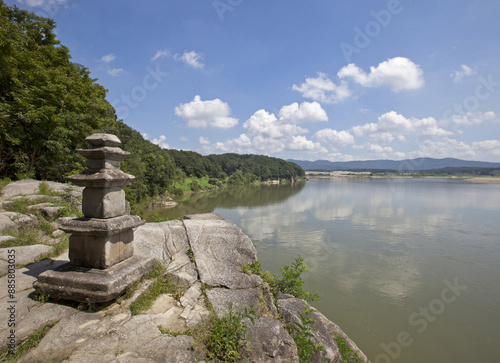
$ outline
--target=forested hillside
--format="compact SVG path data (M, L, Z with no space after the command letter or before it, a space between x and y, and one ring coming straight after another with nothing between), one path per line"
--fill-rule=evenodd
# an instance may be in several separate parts
M33 178L44 180L65 181L67 176L80 172L85 168L85 161L77 152L78 148L87 147L84 138L96 132L106 132L115 134L121 139L124 149L132 153L131 157L122 163L123 170L137 177L127 189L127 198L134 203L161 194L167 190L175 191L175 186L189 177L210 177L213 185L236 184L273 179L288 179L304 175L304 171L298 165L279 159L265 156L229 154L203 156L195 152L163 149L143 138L141 134L116 119L115 110L105 98L107 91L92 78L88 69L82 65L72 62L69 50L56 39L54 22L30 12L7 6L0 0L0 178L22 179Z

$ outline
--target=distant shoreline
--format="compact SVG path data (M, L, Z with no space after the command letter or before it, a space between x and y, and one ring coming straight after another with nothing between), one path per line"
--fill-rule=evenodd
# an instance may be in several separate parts
M309 178L324 178L339 179L354 178L377 179L414 179L427 178L431 179L435 178L462 179L465 181L474 183L495 184L500 184L500 177L493 176L475 177L462 176L452 175L435 176L423 175L422 176L416 175L413 176L409 175L340 175L342 176L326 175L326 173L322 175L314 174L305 175Z

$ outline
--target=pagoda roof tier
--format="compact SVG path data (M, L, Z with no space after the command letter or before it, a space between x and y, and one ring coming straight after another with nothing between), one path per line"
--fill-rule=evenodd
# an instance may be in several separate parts
M73 175L68 177L68 181L69 180L77 186L95 188L122 187L128 185L135 177L120 170L121 169L102 169L98 170L92 169L88 169L79 174Z
M90 145L95 146L113 146L111 147L120 146L121 142L117 136L112 134L98 133L96 133L89 136L85 139Z
M60 229L68 233L84 235L99 236L110 236L145 224L138 215L124 215L108 219L88 218L69 218L71 217L61 218L61 225Z
M94 159L101 160L103 159L119 161L123 160L131 155L129 152L125 151L118 147L104 146L88 149L79 149L78 152L84 157L88 159Z

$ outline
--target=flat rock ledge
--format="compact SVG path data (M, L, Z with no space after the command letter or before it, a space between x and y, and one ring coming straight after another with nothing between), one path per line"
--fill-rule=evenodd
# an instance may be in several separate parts
M132 316L128 307L147 287L151 281L145 280L132 297L120 303L115 302L97 312L80 311L75 305L51 302L41 303L35 300L32 285L40 273L64 264L67 260L67 253L53 260L45 260L16 270L16 338L18 343L42 326L51 322L56 323L36 347L20 358L18 362L47 362L52 361L81 362L201 362L206 358L203 352L192 348L193 338L186 335L161 334L158 326L174 331L181 331L199 326L209 314L208 305L219 315L252 309L258 312L258 318L252 322L249 318L242 319L247 328L246 339L247 362L299 362L296 344L286 329L285 323L299 322L299 312L310 306L304 301L289 295L281 295L275 302L268 286L259 276L242 273L242 267L256 260L257 254L252 242L239 228L215 213L188 216L182 221L176 220L142 225L135 230L135 254L158 259L167 266L167 272L174 281L184 288L184 294L177 300L169 294L161 295L144 314ZM326 348L314 357L313 362L343 362L333 335L338 333L345 338L349 346L362 357L366 358L356 345L344 334L340 328L316 310L311 314L316 318L314 340ZM7 276L0 277L0 299L3 306L8 306ZM4 323L0 328L1 347L7 346L8 326ZM8 309L0 309L0 321L8 321L9 313Z

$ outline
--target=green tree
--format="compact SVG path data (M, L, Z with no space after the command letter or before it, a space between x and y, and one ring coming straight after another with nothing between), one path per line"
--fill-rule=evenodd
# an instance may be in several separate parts
M54 33L55 25L53 20L38 16L34 13L7 6L0 0L0 176L7 176L16 178L31 177L63 181L65 175L81 170L83 166L83 159L75 152L77 148L84 146L84 138L102 126L114 122L116 118L113 107L105 100L106 90L90 77L88 69L76 63L71 62L68 48L60 44Z

